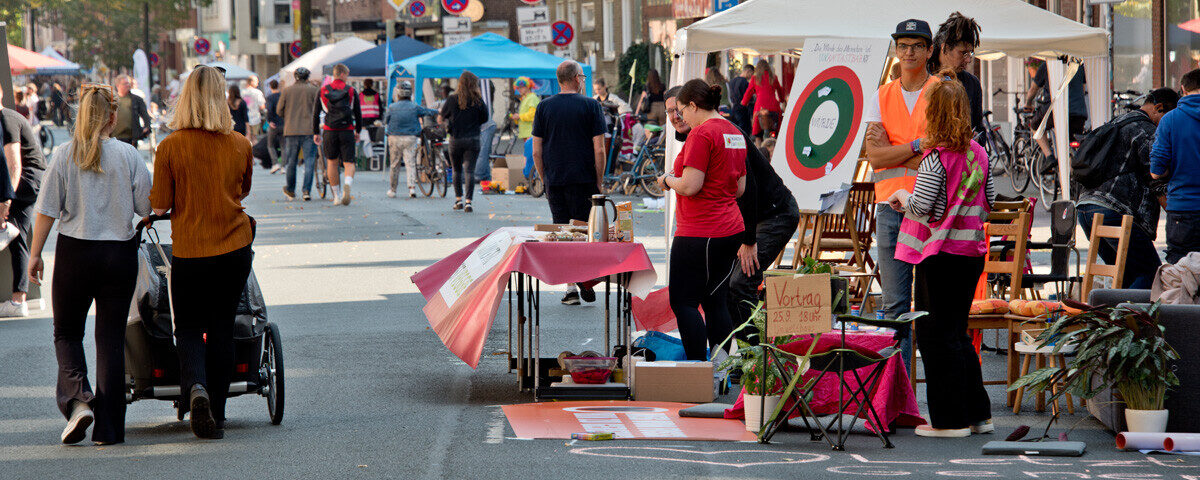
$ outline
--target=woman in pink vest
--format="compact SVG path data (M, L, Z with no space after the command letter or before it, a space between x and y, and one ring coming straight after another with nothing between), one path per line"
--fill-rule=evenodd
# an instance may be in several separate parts
M915 265L915 309L931 313L914 326L925 370L930 424L916 428L917 435L931 437L961 437L993 431L989 397L983 386L980 363L967 332L967 319L977 280L982 273L987 242L982 228L995 197L986 152L972 138L968 98L962 85L948 72L937 75L944 80L930 88L926 113L926 133L921 146L926 153L919 167L914 192L899 190L888 199L893 208L905 214L896 245L896 259Z

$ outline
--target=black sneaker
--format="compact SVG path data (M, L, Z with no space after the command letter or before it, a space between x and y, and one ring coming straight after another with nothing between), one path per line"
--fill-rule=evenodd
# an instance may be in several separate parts
M304 193L302 198L303 198L304 201L309 201L311 200L311 196L310 193Z
M211 439L222 438L217 436L220 431L217 427L216 422L212 414L210 406L210 399L208 394L203 386L197 384L192 387L189 397L191 427L193 432L197 437Z
M455 202L452 207L452 210L462 210L464 207L462 201L455 201Z
M289 200L294 200L295 198L295 192L287 189L288 188L284 187L283 192L285 196Z
M565 305L581 305L579 292L574 291L570 291L562 298L561 303Z
M464 212L469 213L473 212L473 208L472 203L466 203L463 208L464 208Z
M579 295L581 299L585 302L591 303L596 301L596 295L594 289L591 287L586 287L582 285L579 285Z

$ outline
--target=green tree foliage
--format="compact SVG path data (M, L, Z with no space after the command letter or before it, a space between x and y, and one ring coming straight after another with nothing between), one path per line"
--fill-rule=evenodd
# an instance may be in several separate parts
M669 66L671 58L669 53L659 44L643 43L638 43L630 46L622 56L619 63L618 70L619 82L610 81L610 85L616 84L619 88L613 92L623 97L630 93L630 77L628 72L636 59L636 65L634 78L633 93L629 100L631 106L643 90L647 73L651 66L651 52L655 49L659 51L658 58L665 59L667 68L659 71L660 75L664 83L668 83Z

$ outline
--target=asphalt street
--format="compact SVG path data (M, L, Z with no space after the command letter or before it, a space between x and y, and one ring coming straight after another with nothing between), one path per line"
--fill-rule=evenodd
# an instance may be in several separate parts
M1002 386L990 387L998 433L953 440L925 439L900 429L890 450L868 435L853 435L845 452L835 452L801 432L783 432L772 444L662 441L583 442L516 439L498 406L533 401L530 394L517 391L515 377L506 370L507 339L503 314L494 322L479 368L474 371L451 354L433 334L421 310L425 302L408 277L495 228L550 221L545 199L500 195L477 196L475 213L451 212L448 199L387 199L383 173L361 172L354 183L354 202L347 207L282 199L283 176L256 169L253 192L245 204L260 223L254 267L268 305L269 319L281 328L285 358L286 412L281 426L269 425L265 398L247 395L229 400L226 438L216 441L196 439L167 402L144 400L128 406L126 444L108 447L59 445L58 437L64 423L54 404L55 363L50 310L38 310L30 317L0 322L0 478L95 478L524 478L846 478L867 476L1037 478L1200 478L1200 461L1187 457L1117 452L1111 436L1079 409L1050 431L1053 436L1075 424L1071 439L1088 442L1088 453L1081 458L983 457L979 449L986 441L1000 439L1019 424L1044 426L1050 415L1025 412L1017 417L1004 408ZM561 287L543 287L543 352L577 348L602 339L601 305L560 306ZM637 212L635 234L644 243L662 274L664 253L662 213ZM1004 357L988 355L985 376L1000 377ZM924 388L917 391L924 409Z

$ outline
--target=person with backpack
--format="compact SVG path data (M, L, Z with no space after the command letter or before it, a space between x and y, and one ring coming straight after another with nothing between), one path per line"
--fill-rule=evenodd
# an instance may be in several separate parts
M1161 260L1154 246L1160 211L1159 197L1165 194L1163 186L1150 178L1150 153L1155 137L1155 129L1165 114L1174 109L1179 97L1173 89L1161 88L1151 92L1140 108L1121 115L1091 132L1082 142L1072 162L1072 178L1082 187L1077 205L1078 221L1086 233L1091 231L1094 214L1103 214L1103 226L1120 226L1123 215L1132 215L1135 220L1129 243L1122 289L1149 289ZM1116 240L1106 239L1097 247L1104 262L1111 265L1116 263Z
M1156 131L1156 139L1151 151L1151 177L1167 182L1166 261L1172 265L1191 252L1200 250L1200 69L1195 69L1182 76L1179 86L1183 93L1175 110L1162 118Z
M318 115L313 118L315 134L319 122L319 112L325 112L324 121L320 128L320 135L314 135L314 141L323 148L323 152L327 160L326 174L333 191L333 204L349 205L351 200L351 187L355 172L355 144L363 126L363 118L358 95L346 82L349 76L349 68L339 62L332 70L334 80L321 88L318 95L319 106ZM343 181L339 182L339 164L344 165L345 173Z

